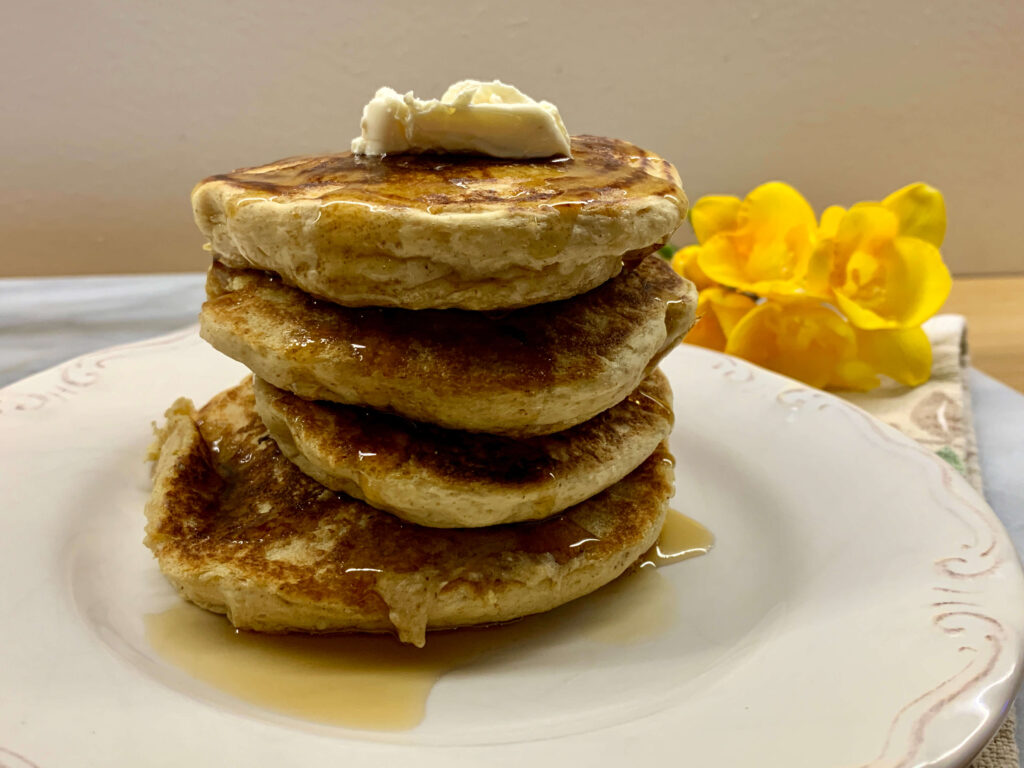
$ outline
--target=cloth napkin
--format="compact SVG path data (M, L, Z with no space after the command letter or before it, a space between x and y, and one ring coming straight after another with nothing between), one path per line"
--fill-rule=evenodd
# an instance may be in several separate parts
M915 388L908 388L891 382L868 393L842 393L845 398L935 452L962 473L978 492L982 491L981 473L967 381L969 364L966 320L959 315L939 315L923 325L934 349L931 380ZM971 768L1020 768L1018 747L1014 738L1015 712L1011 706L1006 719L993 739L971 764Z

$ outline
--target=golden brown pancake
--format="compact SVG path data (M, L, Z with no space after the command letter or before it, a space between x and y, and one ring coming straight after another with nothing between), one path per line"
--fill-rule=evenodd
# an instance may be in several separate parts
M403 641L423 645L426 630L498 622L550 609L593 591L620 574L654 543L664 520L673 482L670 456L664 444L631 474L602 493L545 521L476 529L450 530L415 526L345 495L332 492L305 475L281 454L255 411L251 382L224 391L197 413L188 400L179 400L168 412L168 422L158 435L153 493L147 507L146 543L157 557L162 571L186 598L211 611L225 613L236 627L265 631L396 631Z
M347 308L319 301L263 272L230 269L216 262L208 273L208 299L200 314L201 335L218 350L239 361L269 383L308 399L366 406L449 428L521 437L552 433L579 424L624 399L694 323L696 292L691 283L677 276L663 259L654 256L589 293L576 298L503 313L481 313L456 310L409 310L378 308Z
M657 369L620 403L571 429L549 435L520 439L449 430L358 407L305 400L258 379L254 382L256 409L281 451L305 473L333 490L344 492L410 522L433 527L477 527L545 518L604 490L640 465L672 431L671 389L665 376Z
M408 308L508 309L568 298L594 288L619 273L623 259L655 251L678 228L686 213L686 200L676 171L669 162L626 141L579 135L572 140L573 158L518 161L466 156L411 155L371 158L344 154L293 158L207 178L192 191L195 219L217 258L231 267L271 270L302 291L348 306L386 306Z

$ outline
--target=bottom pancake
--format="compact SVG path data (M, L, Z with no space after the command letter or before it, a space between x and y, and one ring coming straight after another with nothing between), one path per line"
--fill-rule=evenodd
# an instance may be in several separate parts
M236 627L264 631L395 631L401 640L423 646L426 630L501 622L551 609L593 591L617 577L656 541L673 491L672 459L664 443L630 475L597 495L552 518L536 522L463 530L427 528L404 522L351 497L327 489L305 475L281 454L255 410L251 381L219 394L197 412L187 399L174 403L158 436L153 493L147 507L146 540L166 577L191 601L207 609L226 614Z

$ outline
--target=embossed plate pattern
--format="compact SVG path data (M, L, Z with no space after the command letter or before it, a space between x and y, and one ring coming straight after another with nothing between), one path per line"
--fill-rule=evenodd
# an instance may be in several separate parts
M0 390L0 522L0 615L0 765L289 765L305 760L434 766L620 764L623 754L695 765L822 766L964 766L994 732L1021 678L1024 582L1016 554L999 523L980 497L943 461L844 402L730 358L687 346L663 363L675 389L677 418L672 447L678 459L676 507L706 523L719 539L712 554L660 571L670 590L668 629L627 645L608 645L566 626L550 637L447 675L434 687L423 724L404 733L365 733L303 722L259 710L201 685L163 663L144 641L143 616L177 600L141 543L148 470L141 458L150 439L149 426L179 394L201 401L240 379L245 371L205 346L192 330L89 355Z

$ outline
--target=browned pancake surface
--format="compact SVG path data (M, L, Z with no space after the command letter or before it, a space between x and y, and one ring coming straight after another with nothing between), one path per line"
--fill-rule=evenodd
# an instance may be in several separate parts
M665 376L657 369L621 402L576 427L549 435L520 439L447 429L359 407L305 400L259 379L255 380L256 409L284 454L304 472L329 488L348 493L411 522L437 527L475 527L547 517L601 491L636 468L670 433L673 421L671 389Z
M623 481L563 514L541 522L468 530L423 529L316 484L282 456L254 410L251 382L215 396L193 419L178 406L163 434L153 497L147 509L147 543L159 558L162 570L187 596L207 608L227 613L236 626L268 630L397 629L402 638L422 644L425 628L502 621L553 607L595 589L620 573L655 540L672 490L671 459L664 446Z
M650 256L629 271L583 296L512 311L487 313L452 310L405 310L390 308L348 308L317 300L265 273L231 269L215 262L208 275L207 300L200 315L203 338L271 383L306 398L370 406L450 428L518 436L550 433L578 424L622 400L675 344L695 320L696 291L659 257Z
M297 157L206 178L191 195L195 220L215 256L231 267L268 270L307 293L347 306L488 310L517 308L577 296L617 275L624 260L648 254L666 242L684 218L687 204L676 171L669 162L628 142L592 136L574 137L572 158L521 161L454 155L401 155L373 158L344 154Z
M672 195L686 201L671 163L626 141L586 135L572 138L573 158L514 161L466 155L407 154L373 158L345 153L323 156L301 156L209 177L200 183L223 182L280 201L297 199L381 208L417 208L433 213L479 212L491 208L505 209L569 204L574 211L581 204L592 210L619 206L625 198Z

